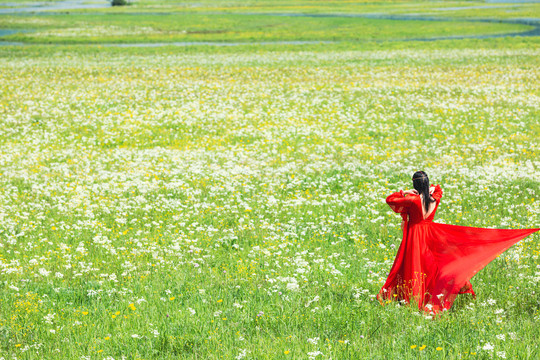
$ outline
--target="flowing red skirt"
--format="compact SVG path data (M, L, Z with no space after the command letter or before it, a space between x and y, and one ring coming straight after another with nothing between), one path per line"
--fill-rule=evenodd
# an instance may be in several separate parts
M522 239L540 229L490 229L460 226L436 223L425 221L414 225L410 224L404 228L404 237L386 282L377 297L382 302L386 300L403 300L407 303L412 301L418 304L419 309L436 313L450 308L459 293L470 293L475 295L469 280L480 270L500 254Z

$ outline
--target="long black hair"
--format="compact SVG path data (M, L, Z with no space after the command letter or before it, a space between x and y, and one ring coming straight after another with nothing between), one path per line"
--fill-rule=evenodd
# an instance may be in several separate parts
M418 192L418 193L423 195L423 203L426 213L429 211L430 204L436 200L431 198L430 191L429 193L430 185L428 175L423 171L418 171L414 173L412 178L413 182L413 186Z

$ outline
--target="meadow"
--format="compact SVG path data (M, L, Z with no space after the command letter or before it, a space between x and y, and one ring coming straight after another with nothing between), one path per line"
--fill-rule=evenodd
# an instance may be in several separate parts
M401 240L400 218L383 201L392 192L410 187L411 173L422 168L445 192L434 221L475 227L540 228L540 50L538 37L421 41L398 41L460 32L468 35L529 30L521 24L424 22L381 19L287 18L255 15L183 16L184 7L166 2L160 7L180 15L125 15L161 6L141 1L123 9L99 9L104 15L115 10L118 28L160 24L175 29L173 39L162 33L81 36L72 29L100 28L108 17L77 10L71 15L0 15L0 28L34 27L32 32L2 36L2 40L25 42L23 46L0 45L0 359L512 359L537 359L540 355L537 338L540 318L540 235L536 232L504 253L471 279L478 298L460 296L450 311L435 319L399 303L381 304L374 298L385 280ZM328 12L319 2L198 2L197 12L262 10ZM380 11L436 11L430 2L368 2L340 2L339 12ZM119 48L108 43L165 42L171 41L246 41L240 46L174 46ZM319 44L249 44L267 40L336 40ZM177 33L182 16L203 33ZM521 17L539 4L511 4ZM215 33L236 21L242 24L237 33ZM444 6L485 6L476 2L447 2ZM504 19L503 8L495 7L486 13ZM260 31L261 22L284 24ZM343 28L356 28L361 35L350 36Z

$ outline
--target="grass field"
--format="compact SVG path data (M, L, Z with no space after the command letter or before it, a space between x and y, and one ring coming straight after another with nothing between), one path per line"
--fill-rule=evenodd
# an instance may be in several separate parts
M540 317L540 235L530 236L497 258L471 280L479 298L459 297L451 311L435 320L411 308L393 303L383 306L374 299L387 275L401 240L400 220L386 205L383 198L401 188L410 188L410 174L423 168L445 191L435 221L476 227L525 228L540 227L540 41L537 37L432 41L385 41L456 33L482 34L521 24L469 23L456 30L446 22L416 22L347 18L289 18L252 15L201 14L213 6L239 12L234 6L271 7L275 11L328 12L327 5L311 2L199 2L195 17L182 14L182 7L164 2L165 11L177 11L179 15L115 15L114 25L95 15L0 15L1 29L26 29L31 22L35 32L3 36L3 40L29 42L23 46L0 46L0 199L0 359L484 359L499 358L536 359L540 354L537 339ZM203 46L144 48L120 48L86 44L169 41L165 33L135 32L142 27L159 25L174 32L173 41L241 41L247 45L230 47ZM372 3L364 5L391 13L404 8L427 12L434 3ZM298 45L256 45L250 41L321 39L325 37L337 43ZM130 26L125 34L94 33L86 37L72 30ZM178 17L207 33L179 35ZM360 2L338 3L339 12L359 12ZM159 4L140 2L118 12L137 12ZM211 33L211 29L231 29L236 18L240 23L238 33ZM539 4L511 4L520 15ZM481 6L476 2L455 2L443 6ZM343 28L357 29L361 35L352 38ZM278 21L283 25L260 29Z
M211 1L178 3L173 1L153 2L135 2L130 6L95 9L60 9L47 11L0 15L0 40L40 44L74 44L202 42L307 41L349 41L356 42L438 38L438 37L488 35L525 32L534 28L531 24L505 23L508 19L530 19L540 12L540 3L508 4L487 4L479 2L390 2L338 1L330 2L308 1ZM378 16L408 16L412 19L377 19ZM490 19L496 22L469 22L473 19ZM1 34L3 29L21 31L17 33ZM426 18L446 21L425 21ZM13 7L18 2L8 2Z
M229 42L309 40L314 41L353 41L398 40L420 37L430 37L460 35L515 33L532 29L531 26L516 24L456 22L402 21L339 17L291 17L260 15L187 13L164 15L145 15L141 21L141 15L121 14L105 16L99 14L66 16L60 15L29 17L12 16L4 21L12 28L31 28L38 31L25 32L4 37L12 41L22 41L34 43L60 43L64 44L158 42L190 41L195 42L206 41Z

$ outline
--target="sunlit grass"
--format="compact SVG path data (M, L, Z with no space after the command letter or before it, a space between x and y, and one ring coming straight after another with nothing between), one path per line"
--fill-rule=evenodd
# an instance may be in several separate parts
M189 15L138 15L0 16L0 28L37 30L3 38L42 43L38 45L0 46L0 290L0 358L37 359L297 359L538 358L537 334L540 317L539 273L540 237L536 233L497 258L471 280L479 298L459 297L450 312L435 320L411 308L393 303L382 306L375 300L401 242L400 220L383 202L391 192L410 187L410 174L422 168L445 192L435 221L479 227L524 228L540 227L540 89L540 56L537 38L470 39L427 42L387 40L456 34L451 22L411 22L342 18L301 18L203 13L215 8L220 12L268 11L271 4L281 11L339 11L432 12L434 7L481 6L476 2L330 2L200 1ZM116 48L82 43L174 41L241 41L317 39L339 39L331 44ZM511 31L511 24L462 23L461 33ZM164 8L180 11L192 3L141 2L117 12ZM82 45L49 46L48 41Z
M317 1L269 1L239 2L219 1L197 2L135 2L126 7L67 9L37 13L0 14L0 29L19 30L19 33L1 35L0 40L30 43L51 44L149 43L190 42L245 42L284 41L334 41L343 42L395 41L415 39L426 39L457 36L475 36L526 32L533 29L533 24L501 23L497 21L512 19L534 19L540 8L538 3L487 4L482 2L422 2L382 1L378 2L350 1L321 2ZM497 20L493 22L468 21L477 18ZM397 16L400 18L389 20L387 16ZM445 21L432 21L438 18Z
M205 41L228 42L287 41L361 41L401 40L406 39L510 33L528 31L532 26L513 24L457 22L409 21L338 17L290 17L259 15L211 14L184 13L167 15L147 15L143 17L131 15L74 15L67 17L61 15L32 17L4 16L2 22L6 28L33 30L5 36L4 40L37 43L86 43L181 42L198 42Z
M57 357L210 358L242 358L353 358L368 353L373 358L396 357L522 357L534 353L538 310L537 283L538 235L531 236L492 263L472 280L479 299L461 298L450 313L433 322L410 308L378 304L374 298L391 264L400 240L399 221L387 208L382 199L396 189L407 187L412 170L425 169L446 191L437 221L471 226L532 227L539 225L538 140L538 53L533 49L494 50L401 50L204 54L187 54L139 50L133 57L114 49L101 52L97 64L92 51L75 48L32 58L18 52L2 58L1 130L2 266L4 279L0 307L2 351L22 358Z

